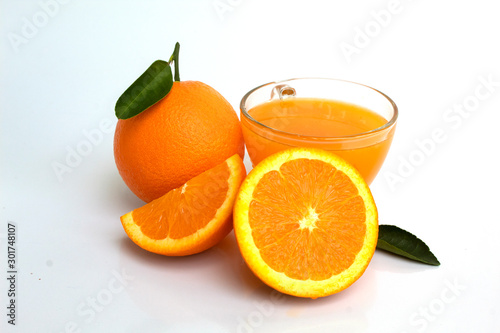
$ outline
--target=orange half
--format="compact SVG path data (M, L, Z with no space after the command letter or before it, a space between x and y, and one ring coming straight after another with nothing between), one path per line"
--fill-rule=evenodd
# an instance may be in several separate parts
M232 210L239 187L246 174L245 168L241 158L236 154L217 166L193 178L180 187L170 191L161 197L121 217L121 221L125 231L132 241L144 249L151 252L171 256L180 256L193 254L201 252L213 246L223 239L232 229Z
M272 155L261 162L251 171L242 184L234 208L234 225L236 238L243 257L250 268L262 281L281 292L296 296L314 298L331 295L347 288L361 276L370 262L376 247L378 234L378 218L376 206L368 186L357 170L337 155L322 150L306 148L294 148Z

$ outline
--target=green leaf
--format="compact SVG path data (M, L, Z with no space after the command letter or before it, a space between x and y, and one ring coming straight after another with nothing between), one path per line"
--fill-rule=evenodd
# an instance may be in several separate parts
M124 119L130 118L142 112L160 100L168 94L173 85L173 81L171 68L168 62L161 60L157 60L120 96L115 106L115 113L118 119Z
M378 238L377 249L381 249L413 260L419 261L426 264L438 266L441 264L424 242L411 233L393 225L379 225L379 234Z

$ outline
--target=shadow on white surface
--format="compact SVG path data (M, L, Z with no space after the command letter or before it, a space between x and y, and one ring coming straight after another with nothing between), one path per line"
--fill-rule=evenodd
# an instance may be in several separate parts
M394 273L412 273L423 272L429 270L434 270L439 268L441 266L433 266L425 264L402 257L386 251L377 249L374 255L370 264L371 268L378 271L384 271Z
M290 296L278 292L261 282L251 271L242 259L233 233L230 233L221 243L202 253L184 257L167 257L147 252L139 247L126 237L119 239L121 266L136 277L134 285L126 290L137 306L155 320L165 324L170 327L180 327L194 320L201 322L219 323L231 332L260 331L265 327L271 331L296 332L303 331L312 332L320 328L335 328L358 327L353 332L362 332L368 325L366 314L373 305L376 297L376 272L369 268L364 275L349 288L337 294L315 300ZM326 316L332 318L326 326L311 322L311 317Z
M106 202L109 204L115 204L124 214L134 209L141 207L146 204L145 202L140 199L127 187L122 179L116 170L116 167L113 165L103 179L106 183L107 195Z

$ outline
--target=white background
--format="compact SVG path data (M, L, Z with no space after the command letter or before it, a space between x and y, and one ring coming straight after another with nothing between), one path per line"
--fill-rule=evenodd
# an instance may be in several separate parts
M328 1L201 0L197 1L67 0L4 0L0 2L1 228L0 318L3 332L469 332L500 332L500 262L498 258L500 226L498 214L500 184L497 131L500 123L500 54L498 9L491 0L463 1L400 0ZM216 88L238 111L240 98L251 88L270 81L309 76L339 78L363 83L381 90L394 99L400 111L396 135L385 165L371 187L379 210L380 224L395 224L423 238L442 263L439 267L426 266L377 251L365 274L354 285L339 294L316 300L280 296L256 279L242 261L232 233L219 245L201 254L183 258L169 258L147 253L133 244L125 235L118 217L143 204L123 184L114 164L112 145L115 122L114 105L121 93L156 59L168 59L176 41L180 42L180 80L199 80ZM7 225L10 221L17 225L16 327L7 324ZM66 165L65 174L55 172L54 165ZM79 148L86 156L68 157ZM93 132L93 143L86 137Z

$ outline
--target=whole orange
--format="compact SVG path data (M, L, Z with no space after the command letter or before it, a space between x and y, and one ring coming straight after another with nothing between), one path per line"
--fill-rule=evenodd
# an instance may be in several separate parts
M114 140L114 156L119 173L130 190L145 202L149 202L180 186L196 176L214 167L233 155L238 153L243 159L244 153L244 143L239 119L231 105L215 90L202 82L194 81L175 81L168 95L141 113L131 118L118 120Z

